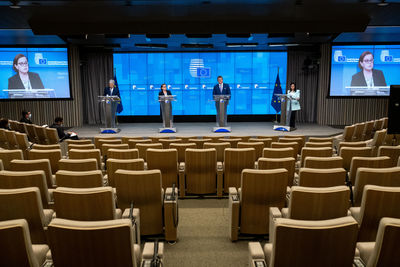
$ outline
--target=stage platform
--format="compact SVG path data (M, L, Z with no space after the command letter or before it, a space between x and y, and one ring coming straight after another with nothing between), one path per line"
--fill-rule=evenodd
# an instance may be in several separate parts
M297 123L297 130L288 133L284 132L274 131L272 126L276 124L272 122L236 122L228 123L232 131L231 133L215 133L212 131L216 124L212 123L186 122L188 123L175 123L174 125L177 129L177 133L159 133L158 130L162 125L159 123L120 123L117 127L122 130L116 134L100 134L100 127L104 127L101 125L86 125L82 127L76 127L69 130L76 132L80 138L92 138L99 135L110 136L110 135L119 137L126 136L142 137L157 136L163 136L167 137L178 136L219 136L232 135L236 136L241 135L246 136L277 135L282 136L290 134L291 135L300 135L320 137L325 137L337 135L343 132L343 129L339 129L328 126L322 126L317 124L305 123Z

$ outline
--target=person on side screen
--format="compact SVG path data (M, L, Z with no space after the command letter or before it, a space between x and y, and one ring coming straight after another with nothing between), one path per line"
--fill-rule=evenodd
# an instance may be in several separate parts
M26 56L22 54L17 54L13 61L13 70L17 73L8 79L8 90L19 89L31 90L34 89L45 89L40 77L37 73L29 72L29 66L28 61Z
M296 115L297 111L301 109L300 106L299 99L300 101L300 89L299 91L296 87L296 85L293 81L291 84L290 82L289 92L288 90L287 96L290 101L287 101L287 109L291 108L290 121L290 125L291 130L295 130L297 129L295 126Z
M351 85L352 86L368 87L369 88L379 86L387 86L383 72L380 70L373 69L374 65L374 59L373 55L370 51L366 51L361 54L359 58L358 65L361 71L357 73L352 76Z

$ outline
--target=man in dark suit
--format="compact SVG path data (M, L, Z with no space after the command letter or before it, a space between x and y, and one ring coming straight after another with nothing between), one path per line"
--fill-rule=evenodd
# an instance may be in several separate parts
M115 81L111 79L110 81L109 79L109 86L107 87L105 87L104 91L104 95L107 96L107 95L110 96L117 96L121 99L120 94L118 87L115 87Z
M31 117L31 113L32 112L23 110L22 112L22 116L20 120L20 122L26 123L28 124L32 124Z
M230 97L231 93L229 84L223 83L223 78L222 76L218 76L217 80L218 82L219 83L215 85L213 89L213 97L217 95L228 95L230 99ZM219 122L220 107L219 102L216 101L215 104L217 112L217 125L220 126L221 126ZM227 113L225 109L225 116L224 121L226 125L227 119ZM229 100L226 101L226 107L229 103Z
M63 122L63 118L61 117L56 117L54 123L49 127L51 128L55 128L57 131L60 141L60 142L66 139L72 139L77 140L79 139L75 132L71 132L65 133L64 131L64 127L62 126Z

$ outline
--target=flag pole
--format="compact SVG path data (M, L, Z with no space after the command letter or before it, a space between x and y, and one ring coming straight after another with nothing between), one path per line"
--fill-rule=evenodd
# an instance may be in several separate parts
M275 113L276 117L274 123L278 123L278 115L276 110L276 115ZM279 65L277 68L277 75L279 75Z

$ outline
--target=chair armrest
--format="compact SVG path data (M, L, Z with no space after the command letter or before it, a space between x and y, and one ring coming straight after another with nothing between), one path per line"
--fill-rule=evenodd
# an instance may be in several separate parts
M185 162L180 162L179 165L178 169L179 167L179 171L183 171L184 173L185 169Z
M273 231L274 223L276 218L282 218L282 214L278 207L270 207L269 212L269 234L270 244L271 242L271 238Z
M358 257L361 258L362 261L367 264L374 251L375 246L375 242L358 242L356 247L356 251L360 252L359 253Z
M147 162L144 162L144 170L148 170Z
M264 252L260 243L258 242L250 242L248 243L249 257L250 263L253 261L251 260L260 259L264 260L265 258Z
M217 162L217 197L222 197L223 193L223 163L221 162Z
M259 160L255 161L254 165L254 169L258 169L258 161Z
M163 205L164 213L164 220L165 240L167 241L171 241L175 242L177 239L177 229L179 221L179 215L177 199L178 199L178 190L179 189L175 188L175 196L172 195L172 190L174 190L170 187L165 189L165 196Z
M143 249L141 262L142 262L140 266L152 266L143 264L144 262L149 263L150 263L154 256L154 244L156 243L150 242L152 243L146 242ZM156 255L158 259L162 262L163 262L164 245L165 244L161 242L159 243L158 244L158 254Z
M235 187L229 187L229 210L230 214L229 219L230 233L230 237L231 241L235 241L238 239L239 225L239 219L240 203L239 196Z
M182 161L179 165L179 197L183 198L184 196L185 198L185 163L183 162Z
M140 211L138 208L134 208L132 213L133 221L133 231L134 241L135 243L140 245L141 240L140 235ZM125 209L122 215L122 218L125 219L130 219L129 217L130 209Z
M353 216L353 218L358 222L359 226L361 222L360 213L361 208L359 207L352 207L349 209L351 213L351 216Z

